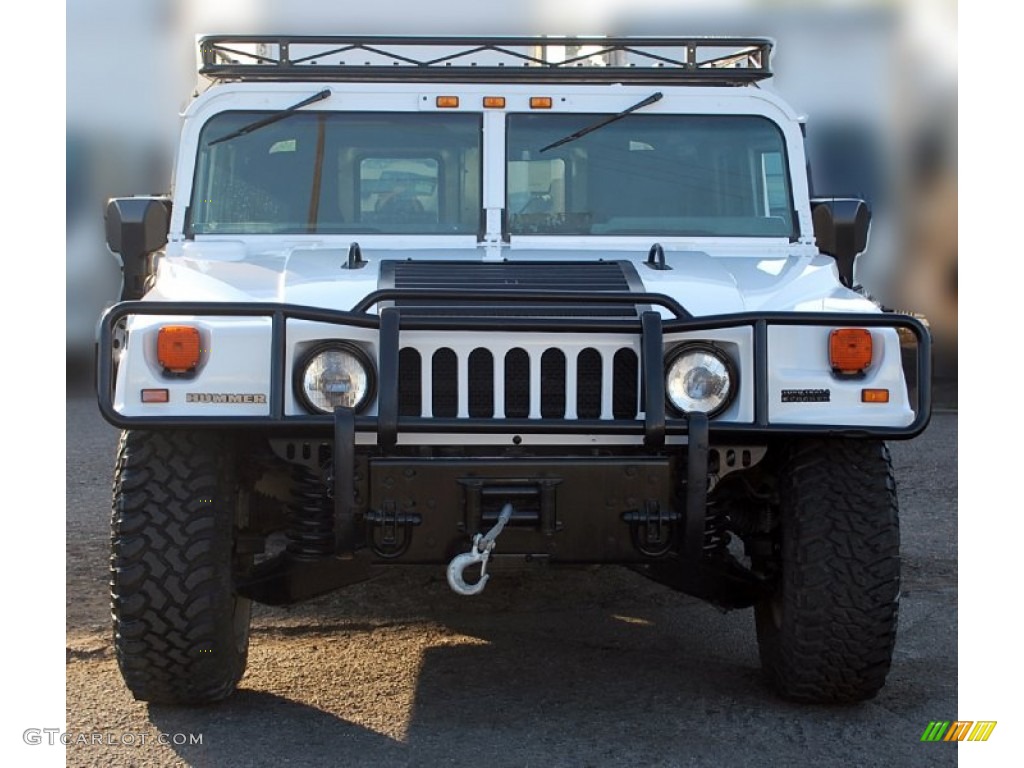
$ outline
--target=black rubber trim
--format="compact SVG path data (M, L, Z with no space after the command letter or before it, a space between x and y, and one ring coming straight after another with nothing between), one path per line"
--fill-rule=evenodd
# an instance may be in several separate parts
M664 362L662 325L660 314L651 311L643 313L641 317L642 331L641 351L642 355L643 388L645 400L644 441L648 447L659 447L664 445L666 432Z
M764 319L754 322L754 382L763 382L768 380L768 357L767 352L768 340L767 323ZM768 417L769 401L767 387L761 386L755 386L754 395L754 422L759 426L768 427Z
M378 443L385 448L393 448L397 442L399 404L398 387L399 381L398 364L400 345L399 333L400 323L399 309L386 307L381 313L379 347L380 385L380 396L378 402Z
M709 420L706 414L694 412L688 416L688 430L685 528L683 545L684 562L696 566L702 559L705 526L709 443Z
M334 412L333 485L335 548L336 554L341 557L351 557L357 547L354 503L355 493L354 477L355 465L355 423L353 411L343 408L336 408Z
M286 344L284 314L279 310L274 312L272 316L271 341L271 377L272 383L269 399L269 409L272 417L279 418L284 417L284 397L286 380L285 375Z

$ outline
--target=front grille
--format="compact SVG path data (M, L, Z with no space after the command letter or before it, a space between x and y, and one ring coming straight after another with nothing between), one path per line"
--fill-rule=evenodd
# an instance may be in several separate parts
M399 411L401 416L542 419L636 419L641 412L639 359L633 347L601 348L567 345L536 350L532 354L520 346L496 352L481 346L461 353L447 346L424 353L411 347L402 348L399 357ZM465 382L465 392L459 392L459 379Z

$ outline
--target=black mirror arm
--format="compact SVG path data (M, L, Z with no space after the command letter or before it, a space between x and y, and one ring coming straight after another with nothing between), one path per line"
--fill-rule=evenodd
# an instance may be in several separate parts
M812 218L818 249L835 259L840 280L845 287L852 288L854 280L854 264L857 256L866 249L871 215L869 207L865 201L855 198L812 199Z
M141 298L145 292L145 284L150 272L149 255L163 247L167 241L170 220L171 204L170 199L158 197L115 198L108 202L105 214L105 224L107 241L111 251L121 255L123 277L121 300L131 300Z

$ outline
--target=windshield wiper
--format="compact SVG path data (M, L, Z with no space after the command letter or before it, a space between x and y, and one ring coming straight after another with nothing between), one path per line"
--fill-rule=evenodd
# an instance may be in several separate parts
M656 102L663 98L662 92L657 92L628 108L599 122L579 130L540 149L539 152L544 152L580 138L609 124L621 119L631 113Z
M216 139L210 141L207 146L211 146L220 143L248 134L287 117L304 107L325 99L331 96L331 90L326 88L312 96L276 113L249 124Z

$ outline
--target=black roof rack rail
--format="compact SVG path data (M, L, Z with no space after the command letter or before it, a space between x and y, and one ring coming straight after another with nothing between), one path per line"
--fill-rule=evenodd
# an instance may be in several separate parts
M475 37L216 35L200 38L200 75L216 80L407 82L431 82L623 83L660 85L746 85L772 76L769 64L772 41L761 38L689 37Z

